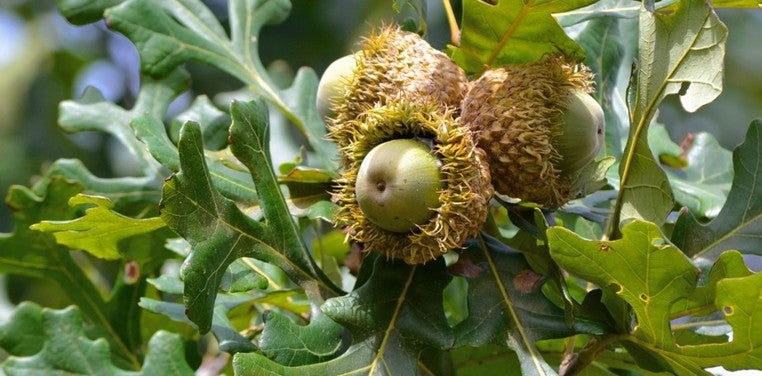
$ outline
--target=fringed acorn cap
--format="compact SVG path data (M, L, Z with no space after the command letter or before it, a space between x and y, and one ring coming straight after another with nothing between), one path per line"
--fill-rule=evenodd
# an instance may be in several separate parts
M354 54L354 74L348 76L343 87L343 92L332 101L331 108L333 115L328 119L329 129L329 137L341 147L349 142L353 132L349 131L346 123L356 120L362 113L378 104L384 104L397 97L413 102L427 101L439 105L437 111L452 109L457 112L467 87L467 78L463 70L454 63L443 53L433 48L417 34L403 31L397 26L386 26L374 32L363 41L361 50Z
M350 225L350 236L365 245L365 250L382 253L389 258L403 259L407 264L420 264L435 258L452 249L460 247L468 238L477 234L487 215L488 202L492 195L489 170L485 162L483 151L475 146L471 132L452 117L451 110L443 110L435 104L396 100L384 105L369 109L360 120L351 120L349 142L340 149L347 160L347 169L338 182L338 189L333 198L339 205L337 219ZM440 173L443 184L439 194L439 206L431 209L435 214L424 223L419 224L406 233L387 231L368 219L358 204L355 189L360 167L366 156L377 146L392 139L422 138L433 140L432 152L441 163Z
M489 162L495 190L499 193L553 208L561 206L573 197L571 187L580 167L592 161L600 147L602 138L603 114L596 102L588 94L591 90L592 76L589 70L560 57L551 56L540 62L512 65L489 70L471 84L462 104L461 121L469 126L476 136L478 146L484 149ZM564 155L574 153L563 150L575 142L579 144L595 144L579 156ZM584 114L580 115L575 112L576 120L570 121L565 113L572 102L575 111L581 107ZM592 141L588 142L583 139L591 132L566 128L593 128ZM580 119L589 124L577 125ZM575 167L566 169L565 164Z

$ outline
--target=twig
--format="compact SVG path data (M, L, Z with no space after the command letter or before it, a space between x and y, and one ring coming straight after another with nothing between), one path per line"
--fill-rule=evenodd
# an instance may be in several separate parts
M451 43L455 46L459 46L460 42L460 33L454 13L451 4L449 0L442 0L443 4L447 17L448 23L450 28L451 36Z
M591 340L586 346L577 353L570 353L565 356L561 363L561 366L559 370L559 375L564 376L574 376L578 374L595 360L605 349L609 345L621 339L622 335L620 334L608 334Z

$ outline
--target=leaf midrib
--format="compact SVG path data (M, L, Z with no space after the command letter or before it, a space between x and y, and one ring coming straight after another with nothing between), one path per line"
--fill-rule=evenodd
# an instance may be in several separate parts
M493 259L492 258L487 249L483 236L480 233L479 239L481 247L502 297L503 301L521 337L525 347L529 353L536 369L540 375L547 375L544 369L537 359L542 359L541 355L537 353L533 343L529 340L528 336L523 327L523 324L519 321L517 313L514 308L511 300L506 290Z
M614 234L618 231L618 224L620 220L621 212L624 202L623 203L624 193L628 190L624 189L630 176L631 165L635 155L636 145L639 141L641 133L647 128L646 119L650 122L654 108L663 99L662 96L671 77L673 77L678 68L681 67L687 56L693 50L692 47L696 44L697 38L703 33L703 26L701 32L694 34L692 41L665 77L663 82L659 86L655 94L646 105L645 111L638 121L637 126L633 135L631 144L626 157L624 167L620 181L620 189L616 199L614 213L608 235L609 238L614 238ZM706 23L711 14L711 10L705 14L702 25ZM633 110L634 114L638 109L638 103L640 103L640 97L635 100L636 106ZM642 94L648 93L641 93L639 89L637 92L638 97ZM649 151L651 149L646 145ZM656 15L651 16L656 17Z

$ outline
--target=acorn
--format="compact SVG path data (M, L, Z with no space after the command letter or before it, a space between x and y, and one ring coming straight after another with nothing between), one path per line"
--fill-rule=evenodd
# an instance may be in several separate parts
M431 209L439 206L439 192L442 187L441 175L439 169L441 164L426 145L413 139L395 139L376 146L367 154L360 165L355 186L356 199L361 210L370 221L385 230L400 233L405 233L426 222L435 212Z
M489 170L482 150L476 147L470 130L454 119L452 110L443 109L433 102L412 102L399 98L367 110L362 117L348 122L349 143L340 149L347 162L346 170L338 181L333 200L338 204L337 221L349 225L349 236L362 243L367 251L379 252L389 258L401 259L410 264L424 263L460 246L469 238L477 234L487 216L488 202L492 195Z
M336 102L344 93L345 86L350 83L356 66L356 56L352 54L340 58L331 63L326 69L321 77L318 87L316 103L318 112L323 119L336 116L332 108L332 103Z
M329 105L323 114L328 115L325 119L329 129L329 137L341 147L347 145L352 132L348 132L347 122L354 121L369 109L377 105L383 105L398 97L410 102L430 102L437 105L435 110L441 112L446 109L457 113L467 87L467 78L464 71L441 52L433 48L417 34L403 31L398 26L386 26L374 32L362 42L361 50L334 62L321 79L320 86L336 88L331 90L323 89L317 99L319 106ZM330 82L339 83L334 86Z
M496 192L525 201L534 202L550 208L558 208L581 193L573 191L578 179L585 179L580 172L596 157L604 142L604 116L600 105L591 97L592 75L586 67L574 64L563 57L551 56L539 62L511 65L488 70L470 85L461 107L461 121L470 127L476 138L478 146L484 149L488 159Z

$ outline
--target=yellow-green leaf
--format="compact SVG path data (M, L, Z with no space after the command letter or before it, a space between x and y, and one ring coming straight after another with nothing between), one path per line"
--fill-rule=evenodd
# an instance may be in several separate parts
M31 229L44 232L52 233L58 243L74 249L80 249L88 252L97 257L107 259L117 259L121 258L117 243L123 239L133 236L148 233L165 226L164 221L159 217L143 219L138 219L127 217L113 211L113 204L108 198L83 194L79 194L69 199L69 205L73 207L84 205L97 205L86 210L84 216L73 220L55 221L44 221L30 226Z
M460 46L450 48L450 54L453 60L470 73L482 72L484 66L497 66L512 63L538 61L544 54L561 52L578 60L584 59L584 52L572 39L568 37L552 15L576 9L593 3L597 0L577 0L567 1L545 0L502 0L495 5L479 0L463 0L462 28Z

